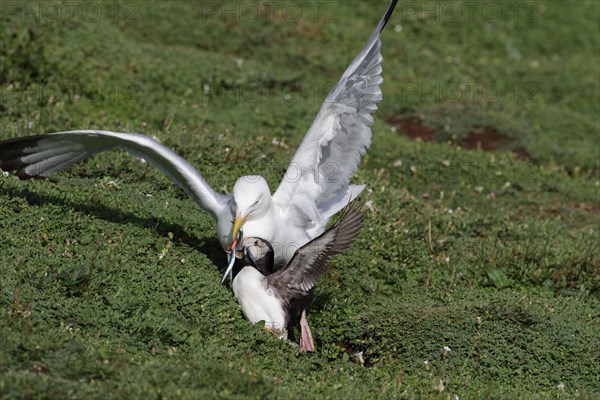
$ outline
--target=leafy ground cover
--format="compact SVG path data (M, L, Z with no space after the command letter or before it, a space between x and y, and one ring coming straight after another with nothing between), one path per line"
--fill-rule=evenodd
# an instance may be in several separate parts
M595 2L402 2L383 34L384 98L373 129L373 143L354 180L369 185L363 197L369 210L363 232L353 248L336 259L317 289L317 299L309 314L318 352L298 357L293 347L245 321L229 288L218 283L226 260L215 238L213 220L149 165L118 151L99 155L48 180L21 182L8 175L0 177L0 394L2 398L413 398L597 398L600 394L599 128L600 103L599 4ZM213 186L227 191L241 174L261 173L274 189L325 96L365 40L386 6L385 2L90 2L14 2L1 3L0 48L0 139L72 129L94 128L141 132L154 136L191 161Z

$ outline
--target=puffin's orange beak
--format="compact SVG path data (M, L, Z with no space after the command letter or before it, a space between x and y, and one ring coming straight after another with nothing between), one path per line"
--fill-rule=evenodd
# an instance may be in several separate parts
M229 244L227 248L227 252L229 253L237 248L238 241L236 238L234 241Z

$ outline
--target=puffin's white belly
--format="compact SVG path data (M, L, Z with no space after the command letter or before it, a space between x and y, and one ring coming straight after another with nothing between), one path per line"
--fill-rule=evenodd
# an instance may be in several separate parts
M233 282L233 291L242 309L243 313L253 324L260 321L265 321L265 326L274 331L282 333L281 337L287 338L287 332L285 332L286 320L286 316L282 304L272 293L271 289L267 288L265 276L251 266L246 266L236 276Z

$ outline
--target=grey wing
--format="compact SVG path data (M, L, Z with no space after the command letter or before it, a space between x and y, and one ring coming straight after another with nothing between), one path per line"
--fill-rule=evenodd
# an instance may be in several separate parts
M350 247L357 237L362 227L364 215L359 206L355 203L347 207L340 219L325 232L296 251L289 263L279 271L267 276L267 283L275 287L279 287L299 293L305 294L314 286L319 277L323 274L330 259Z
M356 171L362 157L371 143L371 126L374 121L372 116L382 98L381 85L382 62L380 34L390 17L398 1L392 0L387 10L363 47L345 71L336 86L329 94L295 154L285 175L274 195L274 200L283 207L295 206L307 213L307 219L311 220L320 215L331 216L361 192L364 186L349 186L350 180ZM310 212L315 206L319 211Z
M216 218L224 207L228 206L229 197L216 193L192 165L169 149L161 144L145 135L132 133L123 133L94 130L81 130L11 139L0 142L0 169L7 171L17 171L16 175L21 179L27 179L33 177L47 177L75 163L101 152L115 148L120 148L145 159L157 168L195 200L204 209L212 214Z

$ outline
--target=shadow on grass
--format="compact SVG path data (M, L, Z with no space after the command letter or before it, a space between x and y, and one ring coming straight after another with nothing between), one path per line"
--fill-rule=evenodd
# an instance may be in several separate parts
M33 205L53 204L53 205L70 207L76 211L95 216L104 220L116 223L130 223L153 229L158 235L167 237L170 231L177 238L178 242L185 244L198 250L207 256L222 274L227 267L226 262L227 258L217 238L215 236L200 240L196 237L191 235L186 232L185 228L180 225L161 222L159 217L153 218L145 218L111 207L95 204L89 204L70 201L59 196L52 195L33 192L27 188L21 190L14 188L4 188L0 185L0 192L11 197L16 197L24 199L28 204Z

